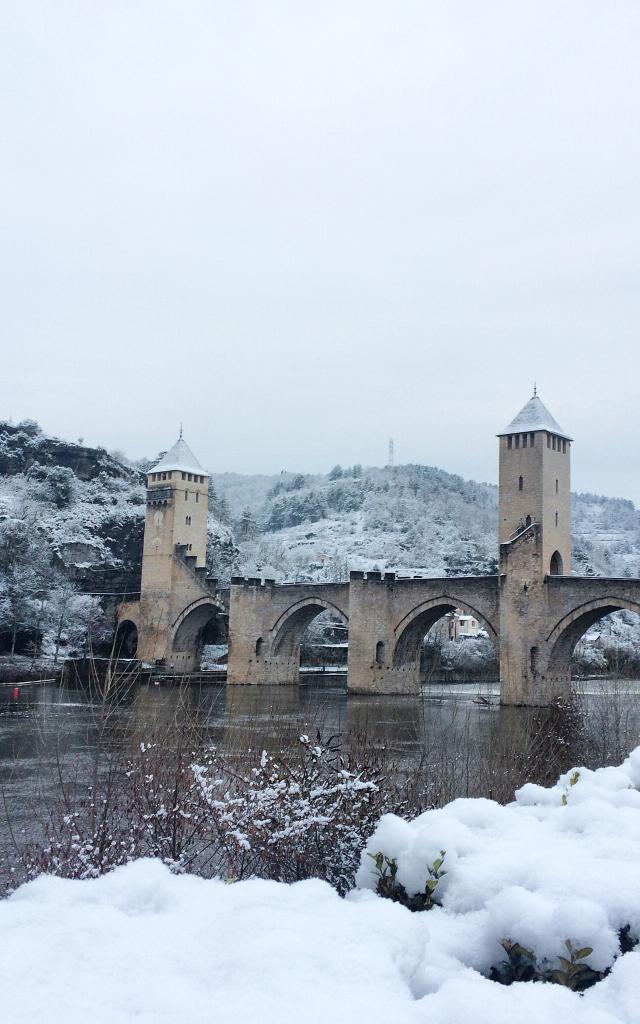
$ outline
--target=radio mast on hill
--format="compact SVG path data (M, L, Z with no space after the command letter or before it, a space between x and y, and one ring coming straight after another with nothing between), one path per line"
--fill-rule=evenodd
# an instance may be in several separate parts
M394 463L394 439L390 437L388 447L388 456L387 467L393 467Z

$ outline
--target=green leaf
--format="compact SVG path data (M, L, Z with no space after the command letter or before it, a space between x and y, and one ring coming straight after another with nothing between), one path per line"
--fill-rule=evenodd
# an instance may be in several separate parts
M574 952L574 955L577 960L583 959L588 956L593 952L593 947L584 947Z
M566 975L561 971L556 970L552 971L550 976L552 981L557 984L567 987L567 980Z

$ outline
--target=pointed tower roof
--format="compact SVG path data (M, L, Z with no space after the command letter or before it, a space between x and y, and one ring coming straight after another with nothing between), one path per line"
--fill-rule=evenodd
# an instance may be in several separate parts
M569 441L573 440L561 427L547 409L538 396L535 390L534 394L517 415L497 436L502 436L522 432L530 432L543 430L561 437Z
M149 472L166 471L175 470L200 475L209 475L200 464L181 436L166 454L160 459L156 465L152 466Z

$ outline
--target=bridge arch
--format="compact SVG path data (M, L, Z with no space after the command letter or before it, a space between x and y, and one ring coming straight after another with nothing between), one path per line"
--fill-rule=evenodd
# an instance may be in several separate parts
M546 639L549 651L548 672L552 679L569 679L571 672L571 658L576 645L588 629L602 618L617 611L627 610L640 615L640 602L613 596L604 596L578 606L556 623Z
M226 610L220 601L211 597L202 597L191 602L178 616L172 625L172 639L171 650L181 667L183 661L189 663L191 670L197 667L207 632L213 633L208 642L226 643L227 629L225 621Z
M113 654L115 658L132 659L136 657L138 644L138 628L136 622L129 618L124 618L118 621L117 627L113 643Z
M394 630L393 667L400 668L418 662L421 642L430 629L444 616L458 608L475 618L485 627L497 654L498 638L497 631L492 622L475 607L463 600L452 595L444 594L420 603L404 616Z
M325 611L329 611L337 616L344 625L348 627L348 617L342 609L332 602L322 597L311 596L296 602L280 615L271 630L271 647L273 655L282 655L293 657L298 656L301 637L312 620Z

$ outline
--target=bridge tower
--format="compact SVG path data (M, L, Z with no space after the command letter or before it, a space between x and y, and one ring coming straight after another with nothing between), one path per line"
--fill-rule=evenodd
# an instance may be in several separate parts
M144 661L170 660L171 630L176 610L182 608L190 595L194 576L206 576L206 552L208 497L208 475L186 444L181 434L175 445L147 472L147 487L140 604L140 623L137 656Z
M499 532L501 588L500 611L500 664L503 704L546 704L556 696L549 689L552 683L546 672L544 638L548 599L548 577L569 575L571 571L571 519L570 464L571 439L545 407L535 389L532 398L499 435Z
M500 447L499 466L499 544L509 542L517 532L534 523L539 527L540 539L541 575L569 575L571 571L571 522L570 459L571 439L550 414L534 390L534 395L507 427L498 435Z

